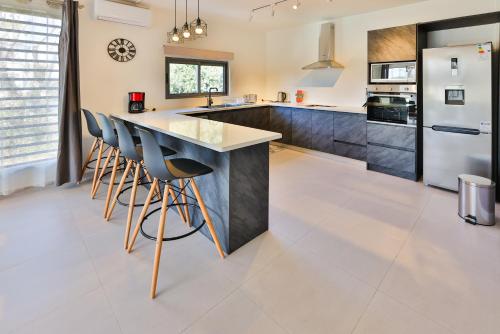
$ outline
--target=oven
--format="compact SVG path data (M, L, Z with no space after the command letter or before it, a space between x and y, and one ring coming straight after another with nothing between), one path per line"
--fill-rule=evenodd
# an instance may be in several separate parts
M393 86L380 86L372 85L368 87L367 97L367 101L365 105L367 109L367 120L373 122L377 122L408 125L416 125L417 121L417 107L416 102L417 100L416 87L411 85Z

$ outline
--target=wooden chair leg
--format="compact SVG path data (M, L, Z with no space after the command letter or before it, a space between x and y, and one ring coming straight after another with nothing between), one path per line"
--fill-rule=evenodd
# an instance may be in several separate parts
M97 180L96 179L96 184L92 193L92 199L94 199L97 192L102 182L102 179L105 173L113 154L114 154L115 150L114 148L111 148L110 152L107 157L103 166L100 174Z
M112 170L111 179L110 177L105 203L104 212L103 216L106 217L111 199L112 194L116 177L116 173L118 168L120 164L120 150L116 148L115 153L115 158L114 165Z
M112 213L115 207L118 200L119 195L123 188L129 173L132 166L133 161L131 160L129 161L128 161L124 172L119 184L112 202L110 207L105 218L108 222L110 220Z
M178 196L175 193L171 187L169 187L169 193L172 197L173 202L176 206L179 214L183 222L186 223L187 221L183 211L180 205L178 200Z
M153 269L151 289L150 294L152 299L156 298L156 293L158 274L159 267L161 255L164 232L168 208L169 193L171 189L169 184L167 184L164 191L160 218L158 228L156 244L154 263Z
M152 184L152 179L143 163L144 162L141 162L145 176L149 183ZM161 200L161 190L158 183L157 183L156 192L155 196L157 196L158 200Z
M179 180L179 185L181 189L181 195L183 203L185 203L186 205L184 205L184 211L187 222L189 227L191 227L192 226L190 216L189 209L189 205L187 205L187 198L186 193L184 178Z
M191 178L191 185L194 192L196 198L200 207L210 233L218 251L222 259L225 257L224 252L221 246L219 241L214 227L204 202L201 196L198 188L193 178Z
M90 161L97 147L98 142L98 138L95 138L91 147L88 154L82 169L80 181L79 179L78 183L80 183L83 178L84 175Z
M131 226L133 215L138 184L139 183L139 179L141 167L140 163L136 163L134 177L133 185L132 186L129 204L128 211L127 221L126 226L124 240L124 248L128 250L128 246Z
M103 142L100 138L99 141L99 149L97 158L96 165L94 172L92 183L91 195L93 195L93 192L96 186L97 178L99 174L101 159L102 159L104 143Z
M132 250L134 245L138 234L140 229L140 224L146 215L155 192L156 185L158 184L158 180L155 178L151 187L138 220L133 233L132 237L127 250L129 254Z

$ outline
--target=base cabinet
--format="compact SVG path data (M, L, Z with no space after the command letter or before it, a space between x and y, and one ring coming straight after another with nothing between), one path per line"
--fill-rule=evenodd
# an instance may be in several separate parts
M334 141L334 154L345 157L358 160L366 161L367 153L367 148L366 146L348 143L338 141Z
M367 138L368 142L367 149L367 165L368 169L412 180L417 180L416 163L417 158L416 147L416 129L412 127L401 126L388 124L383 124L367 123Z
M301 109L295 109L292 113L292 145L304 148L311 149L312 143L312 114L311 110Z
M367 129L366 131L367 123L366 124L367 118L365 114L360 114L341 112L334 112L334 139L337 141L365 146L366 146L367 142Z
M312 113L312 130L311 149L319 151L329 153L334 153L334 112L327 111L323 111L313 110Z
M281 107L272 107L270 111L270 131L277 132L282 134L282 138L278 142L286 144L292 144L292 112L291 108Z

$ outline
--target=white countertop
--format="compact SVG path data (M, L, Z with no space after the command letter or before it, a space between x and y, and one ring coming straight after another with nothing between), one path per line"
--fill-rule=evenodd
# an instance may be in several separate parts
M362 107L346 106L334 106L330 107L324 106L310 107L308 103L299 104L295 103L277 103L274 102L266 104L260 104L262 105L275 106L284 107L297 108L317 110L340 112L356 113L365 114L367 113L366 108Z
M189 109L183 109L159 111L151 111L139 114L113 114L112 116L159 132L177 138L220 152L224 152L275 140L282 138L282 134L225 123L184 115L181 113L195 112L208 110L201 108L191 108Z
M177 138L220 152L225 152L266 142L281 139L282 135L278 133L247 127L236 125L185 115L186 114L204 113L217 111L270 106L276 106L341 112L366 113L365 108L347 107L309 107L306 105L287 103L263 103L240 106L208 109L204 108L192 108L158 111L150 111L138 114L112 114L112 116L159 132Z

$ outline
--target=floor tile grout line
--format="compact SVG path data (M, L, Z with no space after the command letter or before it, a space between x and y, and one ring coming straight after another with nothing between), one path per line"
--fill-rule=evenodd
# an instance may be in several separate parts
M203 313L189 324L187 327L180 331L179 334L180 334L184 333L190 329L211 311L228 299L231 296L239 290L239 287L236 287L231 291L224 297L218 302L211 306L207 311Z
M437 324L442 327L447 329L454 333L456 332L446 324L440 322L427 316L420 311L415 309L409 305L382 290L381 291L381 286L390 271L396 262L405 246L406 246L413 234L418 223L421 219L425 210L431 201L432 193L427 199L425 204L420 211L418 217L414 222L409 232L407 237L396 256L393 260L391 264L385 274L383 278L380 282L377 288L377 293L380 293L394 300L400 304L405 306L410 310L421 316L425 319L432 322Z
M269 313L262 307L251 298L244 290L240 289L241 293L249 300L265 315L270 319L281 329L286 333L291 334L291 333L287 328L283 326L275 319L273 315Z
M391 263L386 270L382 278L379 283L375 288L375 290L369 302L366 306L364 310L361 314L351 332L351 334L355 332L364 316L367 314L369 308L378 292L384 293L380 289L380 287L384 281L391 269L394 265L400 254L410 238L417 223L421 217L424 211L430 200L430 196L426 200L426 202L419 211L418 215L414 220L410 229L408 232L406 237L396 255L393 259Z
M117 324L119 330L122 334L124 333L113 306L106 291L106 289L99 275L93 258L90 253L88 245L86 240L83 236L81 231L77 228L80 238L81 238L84 245L87 256L88 256L97 279L102 290L105 298L112 313L113 317Z

